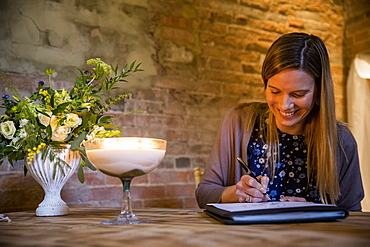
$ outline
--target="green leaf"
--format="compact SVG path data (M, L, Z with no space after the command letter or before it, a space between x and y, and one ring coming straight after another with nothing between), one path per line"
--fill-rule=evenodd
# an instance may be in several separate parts
M52 178L55 179L56 174L57 162L55 162L54 165L53 169Z
M20 98L16 97L17 96L12 96L14 100L17 100L15 101L20 102L21 101Z
M78 178L81 183L84 183L84 172L82 166L79 166L77 176L78 174Z
M63 113L66 108L71 104L70 102L67 102L63 103L59 105L58 106L53 112L53 115L57 115L59 113Z
M45 112L41 111L37 109L36 108L36 112L46 116L47 117L51 117Z
M112 116L105 116L99 119L100 124L101 123L109 123L109 120L113 118Z
M106 129L111 129L115 127L116 126L112 123L107 123L109 124L105 123L100 123L97 125L104 127Z
M135 71L134 69L135 73L137 71L142 71L144 70L138 68L140 67L142 63L140 63L135 67Z
M112 70L116 76L118 69L118 65L114 66L116 67L111 66Z
M48 139L52 137L52 129L50 125L49 124L46 128L46 132Z
M81 156L84 161L86 166L90 169L94 171L96 170L95 166L90 162L87 156L85 148L79 150Z
M96 170L95 166L88 160L88 157L85 161L86 166L90 169L94 171Z
M50 105L53 109L55 107L54 100L55 94L54 92L51 96L50 101Z
M90 94L87 96L92 97L94 97L100 100L103 99L98 95L94 94Z
M130 71L134 68L135 64L135 60L130 66L130 70L129 68Z
M77 150L80 146L87 134L87 132L86 131L82 132L72 143L71 146L71 150Z

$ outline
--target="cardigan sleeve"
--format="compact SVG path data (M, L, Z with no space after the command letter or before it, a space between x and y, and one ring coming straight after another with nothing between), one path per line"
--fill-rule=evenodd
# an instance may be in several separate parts
M220 202L223 193L226 188L237 183L242 175L242 172L240 166L237 162L236 157L242 157L242 159L246 160L247 149L246 150L252 130L251 125L254 121L255 118L253 112L258 108L260 104L252 103L245 103L236 106L228 111L224 119L221 127L217 135L213 149L204 172L202 180L199 184L195 194L199 207L201 208L208 203L216 203Z
M361 211L361 201L364 197L364 193L361 176L359 164L359 160L357 148L357 144L352 134L348 128L342 124L338 124L338 131L339 143L337 151L338 170L340 191L340 195L336 203L337 206L344 208L351 211Z
M229 162L233 147L233 142L234 132L233 125L236 117L233 109L229 110L224 119L221 127L218 132L214 145L213 150L210 156L201 181L198 186L196 192L196 196L199 207L201 208L208 203L216 203L220 201L223 192L226 188L226 181L229 174L229 170L232 169L233 165L229 163Z

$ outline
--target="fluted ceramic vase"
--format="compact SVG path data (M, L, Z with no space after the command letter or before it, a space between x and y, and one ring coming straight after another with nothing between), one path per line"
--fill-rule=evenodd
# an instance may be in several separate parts
M47 156L44 160L42 157L42 152L36 155L30 162L26 162L26 166L29 172L32 176L42 187L45 193L44 199L38 206L36 213L37 216L59 216L69 214L69 208L61 197L61 191L66 182L77 169L81 161L81 158L78 151L73 151L68 148L56 151L55 155L66 162L69 166L63 164L60 166L56 165L56 159L51 160ZM54 169L56 169L55 177L53 178Z

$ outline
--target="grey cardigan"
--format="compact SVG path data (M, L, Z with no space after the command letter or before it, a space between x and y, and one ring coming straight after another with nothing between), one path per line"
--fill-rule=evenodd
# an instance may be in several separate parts
M223 191L229 186L235 185L240 179L242 175L241 169L237 162L236 157L241 157L246 162L247 148L256 117L258 114L267 109L267 103L243 103L229 110L225 117L222 125L219 131L201 182L200 182L196 191L196 197L200 208L209 203L216 203L220 201ZM337 147L337 161L340 190L341 194L337 201L335 202L337 206L353 211L361 211L361 205L360 203L364 196L358 158L357 145L353 136L347 127L338 123L338 136L340 143Z

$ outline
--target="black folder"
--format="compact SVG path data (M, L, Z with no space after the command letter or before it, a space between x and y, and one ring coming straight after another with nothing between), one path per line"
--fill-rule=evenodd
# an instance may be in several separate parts
M208 204L205 207L205 211L208 215L225 224L259 224L282 223L294 223L334 221L338 219L343 219L347 217L349 213L346 209L340 208L332 204L324 204L301 202L265 202L261 203L230 203Z

